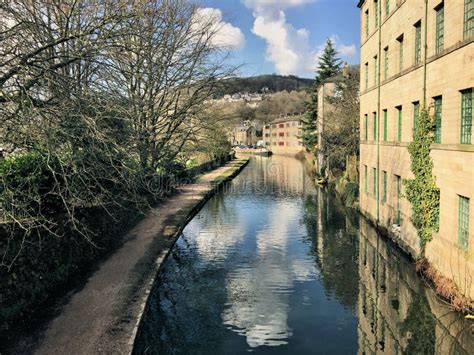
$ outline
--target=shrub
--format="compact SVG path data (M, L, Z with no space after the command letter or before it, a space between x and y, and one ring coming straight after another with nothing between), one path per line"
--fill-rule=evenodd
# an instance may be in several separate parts
M359 186L356 182L350 181L345 185L343 194L344 196L344 200L345 204L349 207L353 207L356 202L358 201L359 193Z

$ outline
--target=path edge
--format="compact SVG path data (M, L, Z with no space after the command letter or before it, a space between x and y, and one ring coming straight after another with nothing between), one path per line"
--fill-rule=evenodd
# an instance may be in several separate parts
M245 159L239 159L231 160L231 162L241 163L236 166L224 172L215 178L210 182L213 186L210 190L203 194L201 199L191 209L179 224L178 229L170 237L172 241L169 246L160 252L155 261L150 274L152 275L143 285L139 291L140 299L137 303L139 304L137 313L132 317L137 320L128 339L124 352L127 354L132 354L136 338L142 323L144 313L147 307L152 288L161 269L163 264L166 260L175 244L181 235L184 229L187 225L199 212L205 205L219 190L226 182L232 180L248 165L250 158Z

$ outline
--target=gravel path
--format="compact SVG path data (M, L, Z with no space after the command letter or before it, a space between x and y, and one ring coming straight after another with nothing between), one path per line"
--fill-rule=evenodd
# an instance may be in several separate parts
M181 188L179 193L174 195L150 211L148 215L129 232L122 247L101 264L99 268L87 281L83 288L75 293L60 311L58 316L49 323L40 339L35 352L39 354L79 354L110 353L125 354L130 353L138 324L157 271L186 224L199 210L216 189L216 186L236 175L247 164L247 159L230 161L226 165L204 175L194 182Z

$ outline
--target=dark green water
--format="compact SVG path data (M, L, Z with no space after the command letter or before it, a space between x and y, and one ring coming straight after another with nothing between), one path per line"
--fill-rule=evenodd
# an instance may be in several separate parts
M441 303L415 272L413 264L392 244L381 237L358 215L343 208L335 197L315 187L300 161L291 158L275 156L271 158L255 157L242 173L217 194L189 224L173 249L154 286L135 345L134 353L187 354L244 354L250 352L261 354L403 354L473 354L473 325Z

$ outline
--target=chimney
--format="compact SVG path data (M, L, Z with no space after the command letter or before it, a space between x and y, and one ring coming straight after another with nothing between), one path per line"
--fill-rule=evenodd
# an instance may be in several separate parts
M349 75L349 67L347 62L345 62L342 70L342 74L344 77L348 77Z

